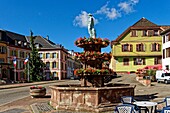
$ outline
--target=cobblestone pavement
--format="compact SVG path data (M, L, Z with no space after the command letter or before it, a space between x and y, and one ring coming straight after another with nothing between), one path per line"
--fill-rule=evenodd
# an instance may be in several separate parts
M149 87L144 86L135 80L135 75L131 74L129 75L118 75L118 78L116 78L111 81L112 83L116 83L131 84L136 85L135 90L135 99L140 100L146 100L153 101L157 102L162 100L164 97L169 96L170 96L169 89L170 91L170 84L166 84L160 83L152 82L151 86ZM52 110L50 111L48 107L49 107L48 104L50 100L50 91L49 94L44 98L31 98L30 96L16 101L2 106L0 108L0 113L31 113L33 112L30 106L31 105L36 104L34 103L39 103L41 108L38 109L43 111L40 112L45 113L90 113L88 112L84 112L66 111L62 111ZM109 112L104 112L107 113L112 113L113 111ZM42 103L47 103L45 104L40 104ZM44 111L42 110L45 109ZM46 110L48 111L45 111Z

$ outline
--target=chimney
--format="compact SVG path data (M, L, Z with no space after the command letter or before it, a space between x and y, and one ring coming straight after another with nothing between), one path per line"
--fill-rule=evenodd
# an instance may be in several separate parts
M47 34L46 39L49 40L49 36Z

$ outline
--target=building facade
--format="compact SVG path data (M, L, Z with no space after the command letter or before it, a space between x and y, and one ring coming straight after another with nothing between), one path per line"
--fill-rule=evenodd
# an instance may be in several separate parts
M170 68L170 29L168 29L166 30L161 33L162 37L162 68L165 70L169 70Z
M149 65L154 65L161 64L162 62L162 38L160 34L163 30L164 30L169 26L163 26L157 25L153 23L145 18L141 18L141 19L127 29L119 36L114 40L111 43L112 52L112 56L113 56L111 60L110 68L117 72L136 72L137 69L142 68Z
M80 61L76 59L75 54L75 52L73 51L68 51L67 64L67 78L75 77L74 76L74 70L77 69L81 68L82 66L81 62Z
M46 38L41 37L43 36L36 36L35 40L34 41L36 45L37 48L39 48L39 55L41 59L44 63L46 66L43 70L42 77L43 75L44 80L56 79L59 80L66 79L67 77L67 57L68 53L66 49L61 45L59 44L57 45L51 41L50 41L48 37ZM30 39L30 37L26 37L28 38L29 41Z
M26 81L28 77L27 76L25 73L25 67L24 62L27 56L30 52L31 51L29 47L29 43L27 41L25 36L12 32L4 30L0 30L0 64L0 79L3 79L10 82L22 81ZM13 59L14 61L14 57L16 61L16 66L14 66Z

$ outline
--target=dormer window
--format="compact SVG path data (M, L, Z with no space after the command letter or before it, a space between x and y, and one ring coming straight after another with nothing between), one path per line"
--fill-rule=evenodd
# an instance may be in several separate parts
M38 48L41 46L38 44L35 45L37 49Z
M21 45L22 42L21 41L17 41L19 42L17 43Z
M132 38L133 37L137 37L137 31L136 30L132 30L131 33Z
M154 30L154 36L158 36L159 35L159 31L158 30Z
M24 42L24 46L27 46L27 42Z
M17 47L18 43L17 40L15 40L15 44Z

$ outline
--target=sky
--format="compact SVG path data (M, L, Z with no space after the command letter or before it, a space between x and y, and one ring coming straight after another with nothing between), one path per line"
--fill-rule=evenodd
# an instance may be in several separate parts
M114 40L129 27L135 23L143 17L158 25L170 25L170 13L169 15L170 10L169 3L170 5L170 0L0 0L1 3L0 8L0 29L9 31L28 36L30 36L30 30L32 30L35 35L39 35L45 38L48 34L50 40L57 44L62 44L65 48L69 50L73 50L77 52L81 52L84 50L74 45L75 40L80 37L84 37L88 38L89 36L87 28L87 21L89 13L93 14L95 21L95 29L98 37L103 38L107 38L111 41ZM110 52L112 47L108 46L108 47L102 49L102 52Z

